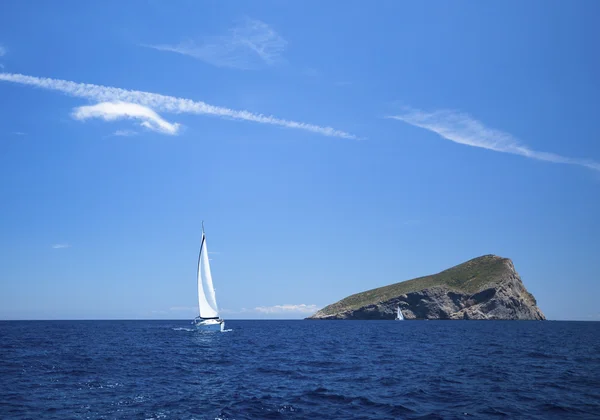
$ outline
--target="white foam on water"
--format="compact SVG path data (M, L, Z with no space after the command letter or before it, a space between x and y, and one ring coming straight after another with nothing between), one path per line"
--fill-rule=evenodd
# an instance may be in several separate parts
M191 332L195 331L195 329L180 327L176 327L178 328L172 328L173 331L184 331Z

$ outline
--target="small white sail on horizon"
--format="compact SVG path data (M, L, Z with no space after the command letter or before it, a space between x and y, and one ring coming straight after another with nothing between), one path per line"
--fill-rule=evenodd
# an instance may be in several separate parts
M398 304L397 311L397 315L395 319L396 320L404 320L403 314L402 313L400 309L400 307Z

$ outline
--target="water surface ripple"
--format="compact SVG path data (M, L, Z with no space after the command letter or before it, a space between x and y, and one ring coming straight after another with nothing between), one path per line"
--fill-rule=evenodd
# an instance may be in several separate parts
M189 321L0 321L0 418L5 419L334 419L457 419L470 418L585 419L600 418L600 322L356 321L227 321L227 333L200 333L190 329Z

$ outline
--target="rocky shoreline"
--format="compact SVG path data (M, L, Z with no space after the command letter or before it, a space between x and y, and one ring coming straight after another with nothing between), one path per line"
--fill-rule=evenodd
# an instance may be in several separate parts
M427 319L432 320L545 320L545 316L539 308L533 295L527 291L511 260L495 256L484 256L478 259L486 259L485 263L500 263L492 278L475 291L469 292L460 289L460 278L449 284L439 284L395 296L390 296L383 300L379 299L357 307L345 307L344 300L324 308L307 319L316 320L377 320L394 319L399 305L405 320ZM467 281L477 274L478 260L474 259L464 264L471 264L473 270L463 269L459 272ZM351 296L355 301L360 294ZM365 296L372 291L366 291Z

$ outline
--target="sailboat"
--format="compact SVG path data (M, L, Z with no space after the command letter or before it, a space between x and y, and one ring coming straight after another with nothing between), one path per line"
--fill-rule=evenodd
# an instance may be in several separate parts
M395 320L399 321L404 319L403 315L400 309L400 307L398 304L397 310L397 314Z
M199 316L194 319L193 323L199 331L224 331L224 320L219 317L216 299L209 262L206 238L203 221L202 223L202 237L198 261L197 277Z

